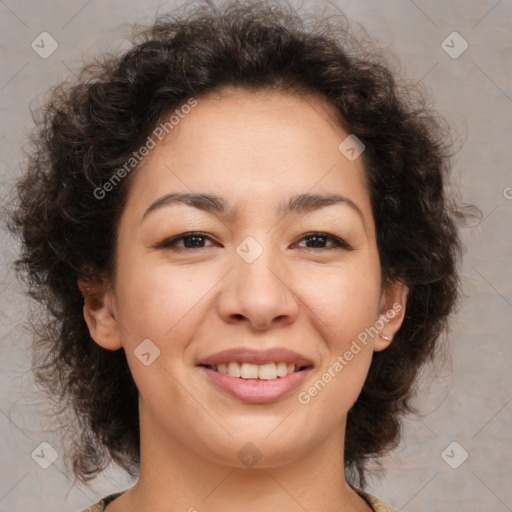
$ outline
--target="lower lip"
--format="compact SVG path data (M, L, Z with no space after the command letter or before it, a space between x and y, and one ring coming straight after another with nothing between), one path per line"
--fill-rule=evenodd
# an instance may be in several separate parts
M256 403L266 403L276 401L290 393L304 382L311 369L306 369L288 374L284 377L280 377L273 380L245 379L230 376L205 367L199 367L216 386L233 396L245 402Z

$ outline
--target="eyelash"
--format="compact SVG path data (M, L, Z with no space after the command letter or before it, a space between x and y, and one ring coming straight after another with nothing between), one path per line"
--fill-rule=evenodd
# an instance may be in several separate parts
M177 247L177 243L183 240L198 237L211 240L211 237L201 232L188 232L166 240L156 244L155 248L169 249L176 251L184 251L198 249L203 249L204 247L189 248L185 247ZM319 232L311 232L305 234L298 242L317 237L323 238L333 243L333 246L316 248L312 247L303 247L307 250L322 251L337 249L351 250L351 247L343 240L327 233Z

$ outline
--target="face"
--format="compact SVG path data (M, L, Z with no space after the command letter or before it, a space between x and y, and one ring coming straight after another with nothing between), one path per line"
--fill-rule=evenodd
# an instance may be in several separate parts
M404 290L398 285L383 288L369 194L361 157L349 161L337 147L348 135L339 126L329 106L320 99L281 92L258 93L235 90L200 99L166 139L153 148L131 180L127 202L118 227L115 277L99 306L85 310L93 339L109 350L123 347L140 395L141 423L156 432L162 442L216 462L241 467L243 462L236 453L250 441L263 456L258 466L272 466L295 460L329 440L343 439L346 416L363 386L374 351L385 349L389 342L374 335L376 329L392 337L403 317L392 304L404 303ZM180 200L176 194L195 194Z

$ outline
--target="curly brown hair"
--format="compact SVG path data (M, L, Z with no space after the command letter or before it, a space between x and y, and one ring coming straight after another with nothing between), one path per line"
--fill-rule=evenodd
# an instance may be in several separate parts
M456 210L446 189L453 142L445 123L431 108L417 85L398 78L387 56L365 37L355 35L344 15L307 19L287 3L238 1L220 5L207 0L158 17L154 25L135 32L132 48L121 55L105 55L83 68L75 80L56 86L36 117L37 125L29 151L28 165L17 186L18 203L11 219L11 230L20 237L23 250L17 267L28 283L30 295L43 304L47 313L34 341L33 366L36 377L63 408L74 411L75 449L70 453L74 473L83 483L97 475L112 459L134 476L140 463L139 442L138 393L122 350L107 351L92 341L83 314L83 297L76 280L112 276L116 241L116 230L131 180L128 176L99 200L98 192L145 141L161 120L189 100L230 85L252 90L291 90L323 95L337 110L343 130L360 138L366 148L362 156L369 185L383 279L402 281L409 289L405 318L390 347L374 355L361 395L348 413L345 448L348 481L364 487L366 465L398 444L402 415L416 410L411 402L420 368L435 355L459 297L458 261L462 247L455 220Z

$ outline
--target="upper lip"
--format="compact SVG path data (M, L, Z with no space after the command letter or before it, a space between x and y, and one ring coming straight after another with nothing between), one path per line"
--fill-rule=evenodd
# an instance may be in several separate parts
M226 364L231 362L248 363L260 365L276 362L294 363L299 368L303 367L314 366L311 360L293 351L283 348L273 348L264 350L260 350L244 348L236 348L222 351L209 356L200 360L197 365L212 366L220 364Z

